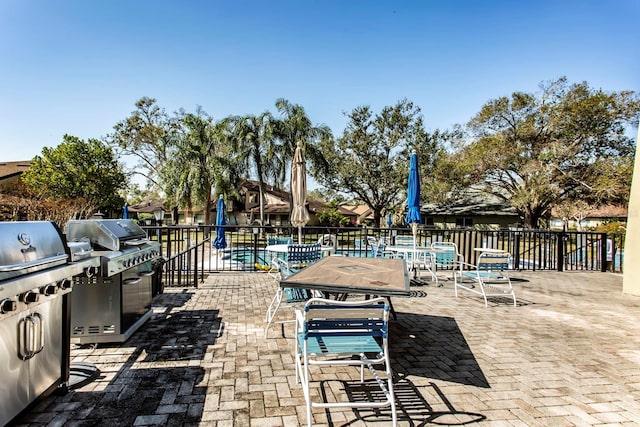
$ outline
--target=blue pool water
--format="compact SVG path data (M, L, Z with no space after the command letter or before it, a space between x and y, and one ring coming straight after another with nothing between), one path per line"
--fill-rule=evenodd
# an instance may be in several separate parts
M234 261L245 263L245 266L253 266L256 262L262 265L269 265L276 254L260 249L257 250L257 261L254 258L254 249L250 247L236 247L228 251L222 259L230 259ZM367 257L367 252L363 250L353 249L339 249L335 252L344 256L361 257Z

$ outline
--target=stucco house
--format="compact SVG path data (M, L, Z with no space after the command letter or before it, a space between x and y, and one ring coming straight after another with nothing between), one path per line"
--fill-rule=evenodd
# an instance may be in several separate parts
M280 226L284 226L289 225L290 205L290 193L285 191L279 190L270 185L265 185L265 204L264 208L265 220L263 225ZM242 184L240 192L242 199L239 203L244 204L244 209L230 212L229 218L233 215L238 224L252 224L260 221L259 191L259 187L256 181L247 180ZM308 200L307 203L310 219L308 225L318 225L320 222L318 216L323 210L332 208L329 204L321 201ZM342 206L338 206L339 213L345 216L354 224L358 215Z
M449 228L458 228L462 227L480 229L504 229L517 226L521 223L521 218L514 208L503 202L496 196L484 193L473 193L463 195L444 204L427 203L420 206L424 226L444 229Z

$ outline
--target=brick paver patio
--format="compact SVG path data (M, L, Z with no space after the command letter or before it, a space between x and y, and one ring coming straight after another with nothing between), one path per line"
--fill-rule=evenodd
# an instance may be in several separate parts
M399 318L392 323L391 344L400 426L432 425L533 426L637 425L640 416L640 298L622 294L622 276L604 273L513 272L519 305L494 300L487 309L478 296L468 293L455 298L450 280L443 287L415 286L412 297L393 300ZM79 425L119 425L294 426L306 424L302 391L295 382L292 352L292 324L274 326L265 340L263 330L265 309L277 285L265 273L212 275L198 288L169 288L154 301L154 316L124 344L73 347L72 361L94 363L100 370L100 378L63 396L53 395L34 405L17 422L22 425L72 426ZM391 424L389 410L314 410L314 425L355 426ZM355 400L361 396L355 368L333 368L318 374L317 392L329 399L339 399L347 393Z

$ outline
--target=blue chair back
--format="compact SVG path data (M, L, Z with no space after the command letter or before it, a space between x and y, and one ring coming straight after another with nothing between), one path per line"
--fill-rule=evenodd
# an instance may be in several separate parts
M317 262L321 257L321 245L316 243L317 244L293 244L289 245L288 249L287 258L287 262L292 266L296 264L304 264L308 265Z
M479 257L476 265L478 271L493 272L505 272L509 270L510 260L511 262L510 254L506 252L502 253L493 253L483 252Z
M333 353L358 353L366 351L376 351L375 347L368 350L357 347L364 343L356 340L332 341L330 337L361 337L366 336L388 339L388 317L390 308L387 304L381 303L381 298L368 301L360 301L346 304L322 299L315 298L308 301L304 308L305 321L300 338L305 339L312 337L323 337L326 345L333 347L322 350ZM377 351L381 350L377 346Z
M395 239L395 246L414 246L414 241L413 236L396 236Z

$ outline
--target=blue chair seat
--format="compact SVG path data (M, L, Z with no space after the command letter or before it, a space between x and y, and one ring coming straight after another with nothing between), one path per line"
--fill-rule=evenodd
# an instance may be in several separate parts
M329 354L380 353L383 350L373 336L334 336L324 335L322 336L312 336L307 338L307 352L312 355ZM298 334L299 346L303 345L305 337L303 333Z

